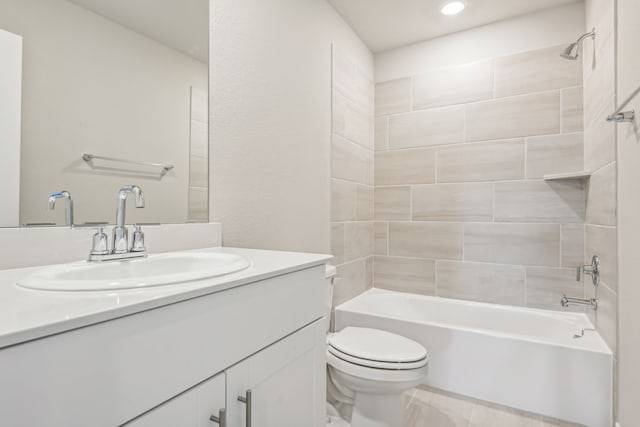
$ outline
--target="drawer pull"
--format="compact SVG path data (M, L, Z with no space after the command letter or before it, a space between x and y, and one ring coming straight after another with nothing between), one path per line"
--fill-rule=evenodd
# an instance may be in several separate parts
M250 388L246 392L246 396L239 396L237 400L246 404L246 427L251 427L252 425L252 420L251 416L252 410L252 392Z
M210 421L212 421L219 424L220 427L227 427L226 416L226 410L227 409L223 408L219 410L219 412L218 416L212 415L210 417Z

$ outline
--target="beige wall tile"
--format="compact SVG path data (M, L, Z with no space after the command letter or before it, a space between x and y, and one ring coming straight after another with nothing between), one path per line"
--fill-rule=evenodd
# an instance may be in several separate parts
M366 290L366 261L363 257L354 261L343 264L337 266L337 277L339 278L334 288L333 303L333 307L334 307L354 297Z
M583 224L563 224L561 227L561 266L566 267L575 267L583 265L585 247L584 238L585 228Z
M525 147L523 138L510 140L482 143L464 144L451 147L442 147L437 150L437 182L463 182L524 179Z
M420 147L464 142L465 106L452 106L419 111L389 117L389 132L388 143L390 149Z
M586 225L585 236L585 264L590 263L592 255L598 255L600 262L601 281L616 293L618 284L617 259L617 236L615 227L606 227L602 226Z
M192 154L190 155L189 170L189 186L196 187L208 187L208 166L209 168L208 156L203 156Z
M470 104L466 106L466 141L476 141L560 133L560 91L555 91L498 99Z
M412 220L449 221L491 221L493 217L493 185L489 183L466 183L464 184L437 184L414 186L412 190Z
M374 197L374 218L377 220L409 220L411 216L411 188L408 186L401 186L397 187L379 187L375 188Z
M337 179L331 179L331 221L351 221L355 219L355 184Z
M479 224L465 224L464 241L464 252L465 260L474 261L539 266L559 266L560 226L555 224Z
M334 47L333 54L333 63L332 86L346 97L356 103L360 109L367 111L372 115L374 114L374 85L370 77L365 74L356 63L351 60L347 52L342 52Z
M596 51L596 56L595 67L585 76L584 107L585 123L590 123L605 112L605 109L610 102L615 101L615 49L613 37L606 45L603 45L601 49Z
M365 148L333 133L332 138L331 161L331 177L338 178L364 184L373 184L373 151Z
M603 110L602 114L592 121L586 121L587 127L584 135L585 151L585 169L591 171L595 171L608 164L616 160L616 123L606 121L606 116L612 112L615 108L614 102L610 102L607 107Z
M422 223L400 222L391 222L389 225L389 255L394 256L419 257L423 258L446 259L462 259L463 228L462 224L448 223Z
M575 281L576 275L575 269L567 268L555 268L527 267L526 301L528 307L556 310L564 310L561 306L560 302L563 295L576 298L584 298L584 283ZM580 307L576 307L573 311L581 312L585 310Z
M209 130L207 121L203 122L196 120L191 120L190 125L190 154L204 157L208 157L209 145Z
M453 67L443 68L413 77L412 81L413 91L413 110L449 105L459 104L493 98L493 60L485 60Z
M532 179L541 178L546 174L552 174L583 171L584 155L583 133L575 133L573 134L567 134L532 137L527 139L527 178Z
M209 99L209 95L208 91L195 88L191 86L191 120L199 122L203 124L208 127L209 118L208 109Z
M573 86L582 86L582 61L568 61L560 57L559 53L565 46L556 46L547 48L496 58L495 63L495 96L500 97L518 95L528 93L545 91Z
M189 193L188 216L189 221L198 222L205 222L209 220L208 211L208 196L209 192L207 187L189 187Z
M374 147L376 151L387 150L388 146L388 117L376 117L375 124Z
M370 256L365 259L365 285L366 289L370 289L373 287L374 275L374 261L373 263L374 257Z
M344 241L344 254L346 262L358 258L364 258L371 255L373 252L373 222L347 222L344 227L345 238Z
M331 246L332 254L334 258L331 262L336 265L344 263L344 228L345 230L344 223L332 223L331 228Z
M524 267L503 265L448 261L437 261L437 290L438 296L443 297L512 305L524 305L524 295L525 271Z
M361 185L357 184L356 187L356 196L355 219L357 221L369 221L373 219L374 209L374 187L366 185Z
M364 147L373 150L374 138L374 118L361 109L356 103L347 98L339 92L334 89L332 99L332 132Z
M584 181L577 179L573 180L551 181L526 181L495 183L495 220L505 222L547 222L570 223L583 223L585 218Z
M595 173L591 175L588 185L587 200L587 223L592 224L616 226L616 204L617 200L616 181L616 163L614 162L609 165L599 170Z
M435 149L420 149L398 150L383 152L375 152L375 185L381 185L412 184L425 183L431 183L435 182Z
M374 222L374 255L388 255L388 222Z
M375 85L375 115L378 116L406 112L410 111L411 95L411 78L405 78L379 83Z
M582 131L584 127L583 100L583 93L584 89L581 85L580 87L563 89L561 93L561 112L562 132L568 133L573 132Z
M377 256L374 259L374 287L406 292L430 295L435 295L435 261L422 259L393 257Z

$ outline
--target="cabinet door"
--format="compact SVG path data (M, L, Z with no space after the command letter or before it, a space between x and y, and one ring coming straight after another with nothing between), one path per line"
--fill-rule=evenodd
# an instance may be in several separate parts
M218 416L220 409L225 409L225 393L226 387L225 374L221 373L168 401L125 425L127 427L212 427L217 425L210 420L211 415Z
M325 427L325 321L321 319L286 337L227 370L228 391L227 404L229 427ZM246 419L250 414L251 422Z

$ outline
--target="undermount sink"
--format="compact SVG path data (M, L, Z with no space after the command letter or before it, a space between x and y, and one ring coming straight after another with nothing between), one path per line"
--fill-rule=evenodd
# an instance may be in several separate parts
M45 268L18 280L17 285L25 288L52 291L95 291L133 289L181 283L211 278L226 275L243 270L250 266L250 262L246 259L234 254L218 253L173 253L167 254L150 255L146 258L98 263L88 262L79 262Z

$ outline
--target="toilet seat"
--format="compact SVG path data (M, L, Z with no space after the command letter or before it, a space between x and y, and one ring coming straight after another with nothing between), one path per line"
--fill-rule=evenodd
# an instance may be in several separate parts
M423 346L410 339L385 331L367 328L347 327L341 331L329 336L327 349L330 354L343 361L364 367L396 371L418 369L425 366L428 361L426 350Z

